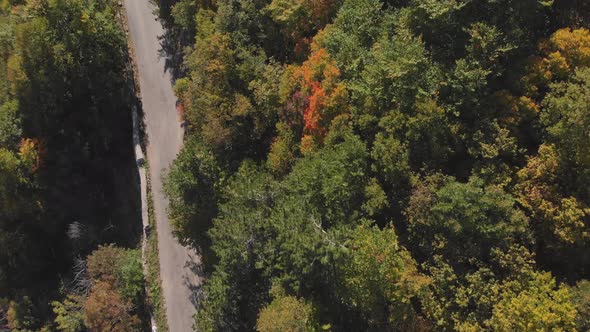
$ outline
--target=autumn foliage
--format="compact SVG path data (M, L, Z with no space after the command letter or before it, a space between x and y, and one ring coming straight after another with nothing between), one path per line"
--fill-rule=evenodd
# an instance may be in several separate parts
M212 253L204 268L210 270L194 324L202 331L453 331L588 330L587 290L573 285L586 285L590 275L590 180L590 30L582 27L587 19L581 5L566 1L248 0L216 0L215 8L184 0L180 7L196 6L196 43L185 60L188 75L176 83L177 95L183 99L188 123L187 140L167 179L171 226L178 237ZM186 30L186 19L175 25Z
M557 31L552 34L549 39L540 43L539 48L541 56L534 56L529 59L528 74L524 76L522 80L527 95L534 97L538 97L539 92L545 89L550 82L559 79L565 79L569 75L577 68L590 66L590 30L583 28L574 30L569 28L565 28Z
M132 308L131 304L122 299L118 292L115 290L111 284L105 281L99 281L93 287L84 305L85 317L84 322L87 328L93 332L126 332L138 330L139 320L137 316L128 314Z
M315 146L320 146L327 133L331 121L335 116L345 113L347 108L347 93L345 85L340 80L340 71L326 49L313 44L311 56L300 66L294 67L285 80L290 80L296 82L295 90L288 92L293 95L299 93L304 95L306 108L303 113L303 135L301 147L302 152L310 151Z

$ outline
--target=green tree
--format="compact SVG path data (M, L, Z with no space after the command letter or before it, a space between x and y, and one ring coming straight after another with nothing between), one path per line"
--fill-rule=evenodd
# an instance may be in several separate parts
M533 226L539 243L540 262L547 264L553 271L570 275L584 274L588 259L587 255L573 255L571 254L589 246L587 232L589 211L587 206L580 197L577 191L584 188L577 186L581 183L576 183L577 172L573 172L566 161L559 153L559 149L554 145L543 144L539 148L538 154L529 158L526 166L518 172L518 182L515 188L520 203L535 222ZM564 265L564 258L569 256L568 263ZM572 265L573 259L579 262Z
M79 296L68 295L62 302L56 301L52 302L53 311L56 315L55 321L58 330L68 332L76 332L83 331L84 325L84 316L82 304L82 300Z
M287 174L290 169L295 162L298 150L295 136L288 126L283 123L277 123L277 136L271 145L271 149L268 155L267 164L270 170L278 176Z
M590 167L590 149L587 143L587 136L585 132L589 125L588 120L589 111L587 106L589 102L590 88L590 68L578 70L572 79L566 82L558 83L551 86L551 91L546 97L543 102L544 106L541 115L541 121L545 125L552 140L559 145L560 151L563 151L563 155L570 159L581 167L582 175L587 177L588 170Z
M169 200L169 215L174 234L184 243L188 243L192 241L195 246L201 246L207 243L203 236L211 224L213 218L217 212L217 191L223 180L223 174L212 151L198 139L193 137L184 146L166 176L164 183L164 190Z
M119 265L118 278L119 279L118 286L119 289L123 298L130 301L140 301L140 297L143 293L144 287L144 280L141 254L139 250L126 250L120 259Z
M587 280L580 280L571 290L572 300L575 306L577 311L576 322L576 328L580 331L588 330L590 327L590 282Z
M258 317L257 324L257 331L262 332L277 332L281 331L298 332L319 331L318 325L313 316L313 308L311 304L291 296L281 296L273 300L269 305L262 309Z
M363 202L363 191L369 180L367 172L368 154L366 146L358 136L348 135L344 140L333 145L328 145L323 149L306 157L298 162L285 180L285 184L289 190L288 196L295 197L308 204L321 216L322 220L315 221L328 226L349 222L356 221L355 217L359 215L359 209Z
M22 130L18 113L18 103L14 100L5 103L0 106L0 146L8 148L14 148L17 144L22 134Z
M528 244L531 239L527 229L528 221L524 213L516 207L516 201L512 196L496 186L486 186L479 178L472 178L466 183L461 183L451 178L437 177L432 177L417 186L414 190L406 213L408 217L410 236L424 257L429 257L435 254L441 254L448 259L452 258L453 262L457 265L473 263L472 260L485 261L489 259L490 249L494 247L506 248L513 244L521 243Z
M140 252L137 250L125 249L111 245L101 246L90 255L87 258L86 266L88 275L93 282L103 281L108 283L116 288L116 289L126 301L135 301L140 300L139 296L142 294L144 286L143 272L142 268Z
M551 329L572 330L576 312L566 285L558 285L550 273L535 271L535 257L524 247L513 246L507 250L493 249L491 263L474 271L463 274L443 260L441 256L436 256L428 268L431 278L430 291L422 298L425 314L435 323L438 328L463 331L484 330L501 331L535 329Z
M415 262L408 251L399 244L394 229L390 227L381 230L374 226L366 225L361 225L354 230L351 239L346 242L347 252L339 266L340 273L342 280L342 286L339 290L343 295L344 301L362 312L371 325L376 328L394 327L398 330L404 330L408 328L418 319L412 305L417 299L420 293L428 283L428 278L419 274Z
M344 79L348 79L348 75L357 74L363 67L364 58L369 52L372 45L380 32L379 27L383 16L382 10L382 3L377 0L365 0L359 1L350 0L344 1L338 12L333 24L327 26L321 35L315 37L321 47L325 47L334 58L337 66L343 73Z
M487 324L494 330L499 331L522 330L575 330L576 309L571 300L570 292L566 286L556 286L555 280L547 273L534 273L526 283L517 285L510 282L504 285L505 290L501 293L501 300L494 307L492 316Z
M214 271L204 287L206 295L198 312L196 323L202 331L253 329L255 323L256 315L268 296L265 283L261 284L260 269L266 267L265 261L260 261L261 255L267 255L265 246L268 242L276 240L276 233L272 226L270 215L274 200L278 193L276 184L270 175L258 171L252 163L246 162L240 168L235 175L230 178L224 190L219 207L219 215L213 220L213 226L209 231L212 243L211 249L216 258L205 261L216 262ZM245 289L251 294L246 297L240 296Z
M198 317L197 322L202 330L253 328L255 324L256 313L267 303L270 280L279 280L284 287L299 292L309 291L321 285L333 287L335 279L331 265L340 247L338 243L342 231L357 224L365 198L363 192L369 180L366 174L367 149L356 136L348 136L343 140L326 147L299 160L289 175L282 181L278 183L268 174L258 171L250 161L244 164L225 188L217 216L210 231L212 250L217 258L216 268L206 288L207 296ZM250 296L242 297L244 290L249 290ZM335 296L330 288L326 288L326 292Z

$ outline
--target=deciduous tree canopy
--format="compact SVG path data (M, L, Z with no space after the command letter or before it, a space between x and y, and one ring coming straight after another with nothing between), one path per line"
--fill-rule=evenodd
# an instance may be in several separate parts
M169 174L168 185L176 234L207 251L206 269L209 273L196 323L203 331L218 330L351 330L419 331L438 330L585 330L588 320L586 279L590 278L590 143L589 105L590 31L582 25L590 19L581 2L545 1L412 1L348 0L337 1L221 0L210 2L161 0L162 7L173 6L172 30L196 38L185 57L186 75L175 84L189 123L187 144Z
M139 195L135 190L137 175L131 145L131 106L133 102L132 81L127 63L127 45L115 2L99 0L84 1L76 0L16 1L0 1L0 330L27 331L110 331L114 330L127 331L138 322L137 315L143 289L143 276L137 253L122 257L107 252L121 250L106 246L89 259L87 271L84 258L102 243L115 243L122 246L136 246L138 230ZM126 266L114 273L118 266Z
M412 1L349 0L337 1L220 0L209 2L183 0L175 4L173 30L193 35L196 41L185 56L186 76L175 83L189 123L187 146L170 172L168 184L176 233L199 247L211 248L205 267L209 273L196 323L203 330L344 330L427 331L431 330L490 331L528 330L585 330L588 320L586 279L590 278L590 143L589 105L590 31L582 25L590 19L581 2L543 1ZM196 18L186 25L189 8Z

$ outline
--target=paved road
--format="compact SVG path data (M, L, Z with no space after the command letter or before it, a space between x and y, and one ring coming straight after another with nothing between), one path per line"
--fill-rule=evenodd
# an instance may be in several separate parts
M153 196L155 217L157 225L162 285L166 308L168 324L171 332L181 332L192 331L193 317L196 308L193 303L194 293L201 281L195 270L200 264L200 259L193 251L180 245L172 235L166 212L167 202L162 190L162 173L174 160L183 143L183 133L175 108L176 99L173 93L170 72L165 69L165 59L159 56L160 44L158 37L163 35L163 28L154 15L155 9L150 0L124 0L127 13L131 40L134 46L148 140L147 152L150 165L150 174Z

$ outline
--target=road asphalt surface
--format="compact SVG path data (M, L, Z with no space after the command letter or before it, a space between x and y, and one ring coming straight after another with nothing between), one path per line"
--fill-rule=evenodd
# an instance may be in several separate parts
M196 291L202 282L198 274L200 259L194 251L179 244L172 234L166 211L168 203L162 188L162 175L174 160L183 143L183 130L180 125L180 120L176 110L176 99L173 93L171 72L166 68L166 59L160 56L161 45L158 37L164 34L162 26L154 13L157 8L148 0L125 0L124 4L127 14L130 37L134 48L147 136L147 153L150 166L150 175L155 217L157 226L160 272L169 330L173 332L182 332L193 331L193 315L196 311L195 306Z

